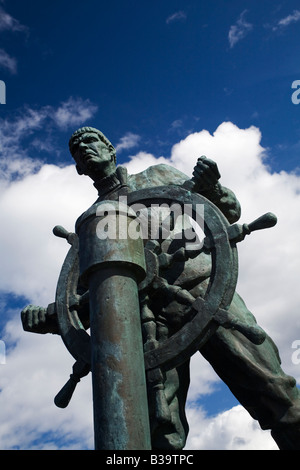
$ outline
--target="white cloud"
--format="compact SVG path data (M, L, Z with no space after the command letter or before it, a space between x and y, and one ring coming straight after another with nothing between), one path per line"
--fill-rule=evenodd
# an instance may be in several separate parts
M75 126L79 125L84 122L91 118L96 112L98 108L97 106L90 102L90 100L84 100L80 98L76 98L70 97L67 101L63 102L59 108L53 113L53 118L57 125L64 129L70 126L70 125Z
M190 369L192 378L189 389L188 396L188 401L191 407L193 406L192 404L196 402L198 398L203 398L203 395L209 395L215 391L220 381L220 379L206 359L205 360L201 354L195 354L191 359Z
M53 400L56 395L67 381L71 372L74 360L67 352L59 336L25 334L22 330L19 319L19 312L8 311L11 318L6 327L6 331L3 340L8 343L17 345L8 353L5 365L0 365L0 382L1 386L0 401L1 411L0 434L0 449L5 450L21 450L34 449L38 450L73 449L93 449L93 438L91 392L90 376L83 378L78 385L70 405L65 409L60 409L55 406Z
M186 450L193 450L197 449L202 450L279 450L271 437L269 431L261 431L258 425L241 406L239 405L214 417L207 417L204 409L193 407L187 407L187 415L191 429L185 449Z
M0 6L0 32L6 31L17 32L28 32L28 28L20 23L17 19L14 18L9 14ZM10 73L15 74L17 73L17 60L6 52L4 49L0 49L0 67L9 71Z
M134 156L129 156L130 160L129 162L124 164L124 165L127 169L130 175L131 174L135 174L140 172L144 170L150 166L151 165L159 164L163 163L168 164L169 160L164 157L161 157L157 158L151 154L146 152L140 151L142 152L140 152Z
M6 180L9 181L14 177L22 177L32 172L41 166L41 162L29 156L27 150L22 144L22 139L29 136L35 131L42 128L41 127L45 121L47 114L46 109L36 110L26 108L16 117L9 119L0 119L0 176L2 183Z
M300 19L300 10L294 10L293 13L285 17L278 21L277 25L273 27L273 30L282 29L289 26L291 24L298 22Z
M62 168L52 165L43 165L40 170L10 184L0 198L0 209L3 227L7 228L0 233L0 243L7 248L1 254L1 263L0 282L1 290L27 296L34 303L47 304L54 301L55 289L59 270L69 246L64 240L57 238L52 234L52 230L55 225L64 225L67 230L74 231L74 225L77 218L87 207L93 203L97 195L95 188L91 186L87 178L82 178L78 186L78 175L73 165Z
M241 40L253 29L253 25L249 23L245 20L245 16L248 10L244 10L241 14L236 23L230 27L228 38L231 49L232 48Z
M24 32L28 31L28 28L20 23L17 19L14 18L9 14L2 8L0 6L0 32L5 31L20 32Z
M168 24L179 21L183 21L186 20L187 16L185 12L183 11L178 11L172 14L167 17L166 22Z
M164 157L156 158L149 153L141 152L131 158L127 165L131 174L158 162L169 163L190 175L198 157L203 154L217 162L222 176L222 184L233 189L242 205L241 223L249 222L266 211L273 211L278 217L277 227L252 234L239 244L240 277L237 289L257 319L279 346L284 370L300 381L299 366L292 363L292 342L300 337L299 319L300 292L298 285L300 266L300 214L299 210L300 177L294 174L271 172L267 165L267 155L261 144L261 132L255 127L240 129L228 121L220 125L212 135L205 130L191 134L173 147L170 158ZM1 225L5 228L0 233L0 253L1 257L0 290L28 296L28 300L45 306L54 300L56 282L62 262L68 249L66 242L53 236L51 228L58 223L72 231L76 219L96 198L96 192L88 178L78 176L73 167L59 168L53 165L43 165L38 172L24 176L20 180L6 183L0 194ZM91 403L89 378L79 384L69 408L57 411L53 403L53 397L68 378L72 361L57 337L34 335L22 332L18 317L14 317L12 312L12 320L8 325L5 339L10 346L7 355L6 365L2 365L0 407L6 412L2 415L0 431L1 448L32 448L39 436L58 432L59 438L73 440L73 447L79 449L91 445ZM197 354L192 362L192 373L188 410L191 431L188 443L188 449L218 448L223 449L276 448L267 431L262 431L240 406L213 417L206 416L204 411L195 407L194 403L197 397L212 393L219 380L208 363ZM52 439L43 446L51 448L56 445ZM87 435L87 441L81 438Z
M16 74L17 70L17 63L16 59L8 54L5 50L1 49L0 50L0 67L4 69L7 69L10 73L15 74Z
M129 132L128 132L121 138L119 143L115 146L117 152L119 152L119 153L124 150L128 150L137 146L140 141L140 136L136 134Z
M178 120L174 120L171 124L171 129L174 129L172 130L180 128L183 126L183 122L182 119L176 119Z
M41 167L42 163L39 159L31 156L37 152L33 151L23 144L23 139L31 136L38 131L43 130L42 142L35 134L31 143L33 149L45 150L45 143L50 138L51 130L59 128L64 131L69 128L81 124L92 117L97 112L97 107L88 100L70 97L56 108L51 106L45 106L38 109L33 109L29 107L25 107L18 115L13 118L7 119L0 119L0 176L1 180L9 180L26 176Z

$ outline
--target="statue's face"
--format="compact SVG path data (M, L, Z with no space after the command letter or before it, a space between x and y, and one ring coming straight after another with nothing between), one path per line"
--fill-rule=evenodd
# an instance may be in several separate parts
M79 173L91 176L95 173L103 173L103 175L109 173L108 169L113 168L114 164L110 150L106 144L101 140L97 134L93 133L85 133L75 139L72 145L72 155L77 165L77 169Z

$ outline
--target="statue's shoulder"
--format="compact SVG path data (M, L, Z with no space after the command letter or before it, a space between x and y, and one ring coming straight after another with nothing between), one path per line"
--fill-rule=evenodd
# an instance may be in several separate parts
M171 184L180 185L189 179L185 174L173 167L169 165L165 164L158 164L149 167L145 170L139 173L130 175L128 177L128 183L130 187L134 190L148 187L168 185Z

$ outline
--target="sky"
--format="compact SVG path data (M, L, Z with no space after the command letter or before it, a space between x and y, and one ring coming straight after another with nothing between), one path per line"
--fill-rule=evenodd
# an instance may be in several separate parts
M237 289L258 322L274 340L280 351L283 369L300 383L300 291L298 282L300 270L300 105L300 74L299 67L300 39L300 6L296 0L203 1L197 0L147 0L73 1L1 0L0 5L0 229L0 337L1 341L0 388L0 450L93 449L91 375L81 380L67 409L56 408L52 400L71 374L73 360L58 336L27 333L22 330L20 311L29 303L45 306L54 301L57 278L68 249L66 242L53 236L52 228L59 223L72 232L76 220L94 201L97 195L89 179L76 173L68 148L69 137L79 126L89 125L100 129L116 147L118 163L126 166L132 175L158 163L168 163L190 176L198 157L203 154L217 162L222 184L234 191L242 207L241 223L248 223L269 210L277 215L278 223L274 228L254 233L239 245L239 276ZM262 431L217 376L199 353L192 358L190 387L187 408L190 430L186 450L277 450L268 430Z

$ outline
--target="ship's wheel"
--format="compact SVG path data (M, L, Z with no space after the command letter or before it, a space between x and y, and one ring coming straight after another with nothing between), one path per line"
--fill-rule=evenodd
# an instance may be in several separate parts
M150 374L158 370L167 370L178 366L184 362L206 343L220 325L239 330L254 342L259 343L265 339L263 333L258 327L250 328L232 318L228 312L236 287L238 271L238 261L236 243L243 240L245 236L254 230L274 226L277 218L269 212L249 225L230 225L226 218L216 206L203 196L178 186L163 186L135 191L127 194L127 203L129 207L140 204L148 208L165 204L169 207L175 205L182 208L182 214L188 206L190 216L204 232L203 244L210 253L211 259L211 272L205 296L196 298L192 305L194 313L191 319L178 331L152 349L144 351L145 373ZM64 407L68 404L77 382L90 371L90 337L87 330L87 326L80 318L78 307L88 301L88 292L78 292L79 276L79 247L78 236L74 233L70 233L57 225L54 229L55 235L66 238L71 245L62 267L57 286L55 303L60 335L71 355L76 359L70 379L54 400L57 406ZM145 255L148 279L152 277L153 261L153 254L145 244Z

